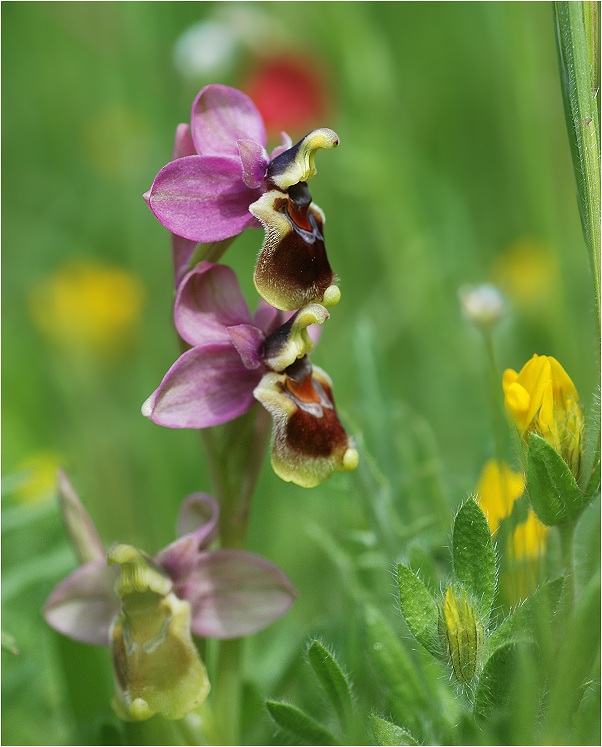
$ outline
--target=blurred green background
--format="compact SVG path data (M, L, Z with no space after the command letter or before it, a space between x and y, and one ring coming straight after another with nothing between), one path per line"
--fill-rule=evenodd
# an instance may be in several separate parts
M282 566L301 592L291 612L248 644L246 664L251 696L304 698L301 656L308 636L321 635L340 651L368 703L370 675L362 656L353 603L327 546L334 537L357 561L358 572L375 575L375 594L394 618L391 569L422 525L436 526L429 542L443 548L455 506L474 487L483 462L494 453L484 351L478 333L462 318L457 289L466 284L496 281L506 294L509 311L494 336L498 366L519 369L534 353L555 355L573 379L587 408L597 381L595 314L562 108L551 9L549 3L203 3L30 3L2 5L3 203L3 543L2 628L15 637L19 657L2 651L4 744L97 744L97 730L115 728L110 712L111 675L108 652L67 642L46 628L39 611L55 583L76 566L52 497L55 465L65 466L107 544L119 538L153 552L171 540L177 507L189 492L211 488L198 433L158 428L140 415L140 407L178 354L171 323L172 272L169 237L140 197L169 158L176 124L188 121L191 101L203 85L217 81L244 88L250 72L267 57L283 53L312 60L329 99L328 119L311 125L333 127L341 137L340 149L318 154L319 176L310 184L313 197L327 215L327 248L343 293L312 359L331 374L342 417L378 467L336 476L311 492L277 480L266 461L253 506L248 547ZM217 44L213 64L199 71L185 55L174 64L175 44L192 25L210 20L233 33ZM262 234L252 230L235 241L223 260L236 268L252 305L256 301L250 277ZM401 530L384 548L371 515L375 472L399 517ZM75 293L64 274L74 261L86 269L86 292ZM249 742L270 738L269 723L246 735Z

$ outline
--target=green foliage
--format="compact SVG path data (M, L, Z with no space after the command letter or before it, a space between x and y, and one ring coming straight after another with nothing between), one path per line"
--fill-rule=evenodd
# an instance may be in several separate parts
M342 726L351 718L353 710L353 700L350 682L333 655L319 640L312 642L308 649L308 658L311 666L321 686L338 716Z
M439 612L437 604L426 587L415 573L409 568L402 564L398 564L397 575L401 610L409 629L419 643L434 656L439 656L441 652L438 640L438 622Z
M285 702L266 701L266 706L270 715L279 727L296 740L298 744L307 745L336 745L341 744L332 733L300 709Z
M532 434L529 441L527 472L527 488L534 510L541 521L550 526L575 521L589 501L582 492L569 468L558 452L542 437Z
M410 732L374 714L370 715L370 725L377 744L383 747L392 747L396 745L402 745L411 746L420 744L413 737Z
M493 544L486 518L476 501L470 499L461 506L455 518L452 539L452 553L455 579L477 602L485 623L488 620L496 590L496 565Z

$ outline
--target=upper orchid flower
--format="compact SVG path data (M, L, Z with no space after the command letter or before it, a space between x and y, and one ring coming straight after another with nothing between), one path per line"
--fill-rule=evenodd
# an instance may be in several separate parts
M326 374L310 364L307 355L314 346L307 327L323 323L330 315L320 304L309 304L285 321L281 313L263 303L252 318L233 271L226 266L202 262L181 281L176 297L174 315L175 325L182 339L193 347L182 354L169 370L158 388L143 405L142 412L157 424L172 427L206 428L230 421L248 411L257 398L270 413L274 422L273 467L280 477L306 487L315 486L337 469L353 469L357 463L357 453L338 419L331 394L331 384Z
M262 118L252 101L241 91L215 83L202 89L193 102L190 131L181 124L176 133L174 159L161 170L144 197L156 217L173 234L186 242L205 243L219 242L237 235L260 220L268 232L255 270L255 283L260 294L272 305L284 310L293 310L312 302L332 305L338 302L340 294L326 255L322 231L324 220L323 212L312 203L306 182L316 174L314 158L317 149L337 147L339 140L337 134L326 128L316 130L291 147L290 137L283 135L283 143L269 155L266 150L267 138Z
M76 640L91 644L111 645L117 695L113 707L123 719L142 720L158 713L169 719L179 719L203 703L210 689L204 666L191 639L191 635L224 639L245 636L260 630L285 613L297 594L288 578L275 566L260 556L237 550L207 550L217 533L218 505L211 496L199 493L191 495L182 505L178 520L179 538L151 558L130 545L115 544L106 552L90 518L65 475L59 475L59 493L66 524L82 566L72 573L55 588L45 604L44 613L47 622L58 631Z

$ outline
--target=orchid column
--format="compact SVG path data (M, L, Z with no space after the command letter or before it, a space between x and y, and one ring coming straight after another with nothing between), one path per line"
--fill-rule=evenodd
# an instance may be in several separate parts
M221 503L220 536L222 548L243 547L251 500L267 444L270 414L272 422L272 466L278 477L305 487L315 487L335 471L355 469L359 456L337 416L329 376L311 363L309 357L330 307L339 302L340 293L327 257L324 240L324 213L313 202L306 182L316 175L315 151L338 146L338 136L328 128L317 129L293 146L287 135L268 156L265 126L253 102L240 91L217 84L202 89L192 104L191 124L177 126L173 160L160 171L145 198L152 212L172 234L176 288L173 319L184 350L141 409L155 423L169 427L202 430L215 493ZM217 263L233 239L247 228L264 226L265 237L254 271L254 284L262 298L254 314L248 307L232 269ZM226 743L237 743L240 642L224 642L221 647L215 691L216 718L234 727L223 735Z

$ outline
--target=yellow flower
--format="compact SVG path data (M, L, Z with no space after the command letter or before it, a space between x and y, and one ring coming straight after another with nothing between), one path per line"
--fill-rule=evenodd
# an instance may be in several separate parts
M57 452L49 451L41 451L33 454L20 462L17 468L17 472L23 475L23 481L19 483L15 490L15 495L18 500L24 503L34 503L41 502L54 496L56 492L56 477L59 466L64 462L64 458Z
M525 480L522 474L515 472L506 464L490 458L485 464L482 471L476 488L477 500L487 519L491 533L495 533L502 519L507 517L511 514L515 501L523 494L525 486Z
M140 316L144 294L141 282L124 269L91 261L71 261L33 288L29 301L32 318L39 330L52 342L60 347L82 352L107 354L123 350L131 340Z
M527 437L531 433L535 433L545 438L563 458L575 476L578 477L581 455L581 442L584 425L583 416L577 392L572 381L558 361L554 357L534 355L518 373L510 368L504 372L502 385L504 393L506 410L517 426L521 437Z
M526 521L516 526L512 535L508 542L508 555L517 559L537 559L542 555L545 548L546 539L549 528L538 519L534 511L530 509Z
M493 264L492 273L493 282L501 288L511 301L514 306L527 313L540 312L541 308L557 301L559 290L557 261L552 251L544 245L531 239L521 239L506 247L498 256Z

